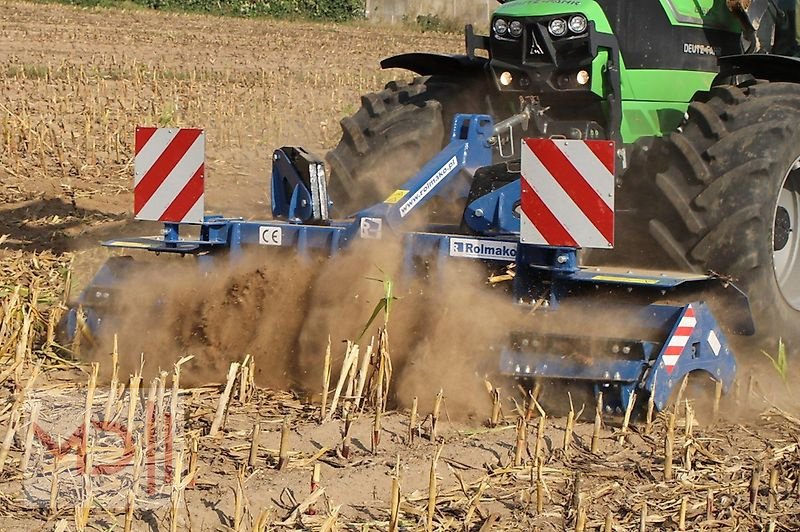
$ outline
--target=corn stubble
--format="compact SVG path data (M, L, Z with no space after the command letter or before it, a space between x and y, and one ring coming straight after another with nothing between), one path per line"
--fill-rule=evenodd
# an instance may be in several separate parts
M212 386L180 390L181 364L172 368L172 386L162 373L152 389L139 371L129 375L120 373L118 347L98 356L100 377L90 363L81 366L58 346L55 331L72 278L72 255L8 248L0 256L0 441L0 491L5 513L30 524L31 513L10 503L5 482L24 477L42 447L31 427L45 412L26 408L25 395L42 383L86 399L106 418L128 423L124 441L86 437L86 465L123 446L131 452L129 481L119 487L125 502L120 509L105 509L84 476L85 497L71 508L60 495L67 458L56 455L48 466L47 513L58 530L97 528L112 520L126 532L145 526L146 446L133 409L145 402L174 413L180 401L188 412L182 452L174 456L166 506L156 513L164 528L199 530L196 516L214 482L224 486L232 504L220 507L229 529L261 531L290 528L324 530L368 527L372 529L547 529L556 523L580 530L610 530L734 528L790 530L798 528L800 417L761 402L768 410L743 429L726 421L725 405L715 389L713 429L697 424L683 399L677 409L656 413L650 401L641 433L629 410L620 422L602 417L603 400L598 400L594 425L583 425L573 407L571 420L549 417L533 395L517 419L502 414L511 395L495 389L477 419L492 426L484 432L444 430L446 390L431 390L434 403L412 402L410 416L393 411L391 358L385 329L370 340L319 357L320 408L303 404L292 393L257 389L253 381L257 369L247 353L233 353L231 370ZM443 52L460 47L456 36L407 35L374 30L264 22L272 35L313 34L312 64L287 73L280 61L258 58L250 69L190 60L179 64L119 49L72 56L6 55L0 62L0 80L5 98L0 103L0 197L3 204L36 198L47 182L67 206L94 198L103 201L129 194L133 129L141 124L206 126L210 169L221 178L236 176L237 153L268 152L299 131L309 132L311 149L330 147L340 135L332 117L352 112L360 94L376 90L396 74L356 66L329 53L343 32L369 49L369 60L424 43ZM333 501L342 497L333 480L344 472L356 475L379 468L372 518ZM282 490L293 473L302 477L303 491L281 497L281 508L252 492L262 474ZM319 442L324 448L308 452L309 428L323 422L344 426L343 437ZM63 212L24 220L56 236L65 223ZM54 6L60 17L119 17L112 11L99 15ZM482 446L499 452L476 462L469 453ZM71 31L61 37L80 47L86 32ZM746 386L748 403L758 398L757 388L752 380ZM26 4L2 8L39 17ZM233 36L232 51L243 51L245 36ZM31 44L51 38L31 27ZM76 347L87 353L92 341L87 334ZM53 382L47 376L58 371L73 377ZM18 243L0 231L0 247ZM109 217L102 213L80 223L104 222ZM368 450L358 447L354 439L366 436ZM737 446L732 451L723 444L729 437ZM232 23L199 19L210 25ZM378 34L386 46L372 44Z

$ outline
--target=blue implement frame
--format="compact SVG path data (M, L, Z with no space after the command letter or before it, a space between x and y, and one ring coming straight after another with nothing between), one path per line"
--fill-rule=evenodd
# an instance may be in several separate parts
M205 267L220 267L219 261L235 260L251 249L290 248L302 256L321 255L333 257L359 239L377 240L393 236L403 240L406 271L413 274L417 260L480 260L499 267L514 265L513 296L516 303L543 305L546 313L556 313L561 302L584 289L606 286L656 295L687 286L700 286L719 282L712 276L679 273L625 272L579 267L577 249L527 245L519 243L519 219L513 211L520 199L519 181L509 183L467 205L465 216L472 219L471 227L485 227L483 234L467 234L455 227L427 227L421 231L405 231L409 221L432 197L468 198L472 176L477 169L491 164L497 129L488 115L456 115L448 145L390 197L341 221L328 218L328 202L322 163L300 148L277 150L273 159L272 210L277 219L260 221L207 215L201 224L165 223L163 236L116 239L104 242L105 247L196 256ZM683 306L654 304L636 305L635 319L662 333L656 340L620 339L630 352L613 352L614 338L606 338L612 357L593 357L589 365L559 352L507 347L500 349L500 371L511 376L594 382L597 391L613 387L619 391L616 409L626 404L633 392L653 393L656 408L664 409L675 386L686 375L700 370L723 384L725 392L732 386L736 365L725 334L705 303L695 300ZM103 319L101 311L117 283L125 276L129 266L127 259L115 258L103 267L78 300L92 327L99 327ZM688 309L692 309L696 323L679 357L665 355ZM735 300L749 316L748 298L728 283ZM67 330L75 330L77 309L73 307L67 317ZM187 239L180 231L190 224L199 236ZM299 169L297 161L308 161L310 170Z

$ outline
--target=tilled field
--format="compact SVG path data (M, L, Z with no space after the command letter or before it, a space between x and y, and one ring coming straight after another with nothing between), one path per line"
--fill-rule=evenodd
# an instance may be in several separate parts
M282 297L281 304L312 310L317 336L333 338L326 421L321 417L325 348L295 354L271 336L246 342L203 326L216 351L180 365L181 392L173 397L174 361L197 352L169 343L143 354L134 349L143 332L121 329L117 364L110 348L96 356L100 375L94 379L92 365L71 358L55 344L55 329L69 285L80 286L106 255L95 243L112 235L153 231L130 221L133 130L137 124L173 124L207 129L207 210L248 217L263 216L268 208L267 178L271 151L282 144L300 144L322 154L339 139L338 118L356 110L359 96L407 73L380 72L377 61L390 54L419 50L458 52L462 37L367 26L253 21L123 10L95 10L13 2L0 4L0 435L0 530L274 530L506 529L577 530L800 530L800 414L792 383L766 377L742 383L712 424L692 422L692 406L624 426L620 418L593 424L595 404L574 404L584 415L573 425L567 416L545 416L513 385L503 384L496 403L464 358L424 359L409 375L401 370L413 343L395 333L386 351L378 343L371 359L364 340L352 369L340 380L347 338L355 338L381 291L364 289L356 264L318 274L335 291L311 292L310 302L273 288L278 281L293 282L294 268L272 277L261 269L246 282L234 276L221 286L224 298L195 306L183 299L173 305L206 316L230 315L225 327L269 327L259 300ZM455 315L439 319L427 351L466 350L479 327ZM95 430L62 443L30 429L33 415L45 429L59 421L79 427L90 403ZM298 379L285 374L287 354L302 356L306 394L289 388ZM404 331L403 316L414 299L400 300L390 326ZM151 412L159 431L180 418L178 433L141 431ZM203 299L214 286L185 286L180 297ZM301 322L280 314L281 327L304 329ZM449 305L467 307L468 300L452 299ZM390 381L389 359L397 370Z

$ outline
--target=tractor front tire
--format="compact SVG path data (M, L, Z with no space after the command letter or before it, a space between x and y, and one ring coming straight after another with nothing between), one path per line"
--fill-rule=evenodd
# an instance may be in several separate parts
M383 91L362 96L360 108L354 115L341 119L342 137L338 145L326 155L331 171L328 188L337 215L346 216L384 200L443 148L449 138L449 130L455 113L474 113L485 107L480 99L487 91L476 90L476 81L435 76L414 78L410 83L391 81Z
M731 278L749 297L756 330L757 347L776 352L779 337L783 338L790 350L800 351L800 191L800 84L759 81L745 86L719 86L712 89L707 100L692 103L682 128L665 139L660 148L662 165L654 162L649 185L651 197L639 197L640 205L651 212L648 230L660 249L682 269L703 273L711 271Z

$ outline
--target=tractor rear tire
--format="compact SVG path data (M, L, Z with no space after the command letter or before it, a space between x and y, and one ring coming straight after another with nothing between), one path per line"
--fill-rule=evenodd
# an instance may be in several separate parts
M660 145L663 157L650 157L653 163L646 185L652 193L639 198L640 208L649 210L648 232L663 253L682 269L703 273L711 271L728 277L749 296L757 334L754 348L765 348L774 353L777 349L778 337L782 337L790 350L800 350L800 241L800 127L800 84L759 81L745 86L720 86L712 88L708 100L692 102L682 128L665 139Z
M383 91L362 96L360 109L353 115L340 120L343 134L337 146L326 155L331 171L328 188L336 215L345 216L382 201L409 178L423 165L442 149L448 139L453 116L457 113L474 113L486 108L479 98L488 92L475 89L474 83L468 80L436 76L416 77L409 83L393 81L388 83Z

